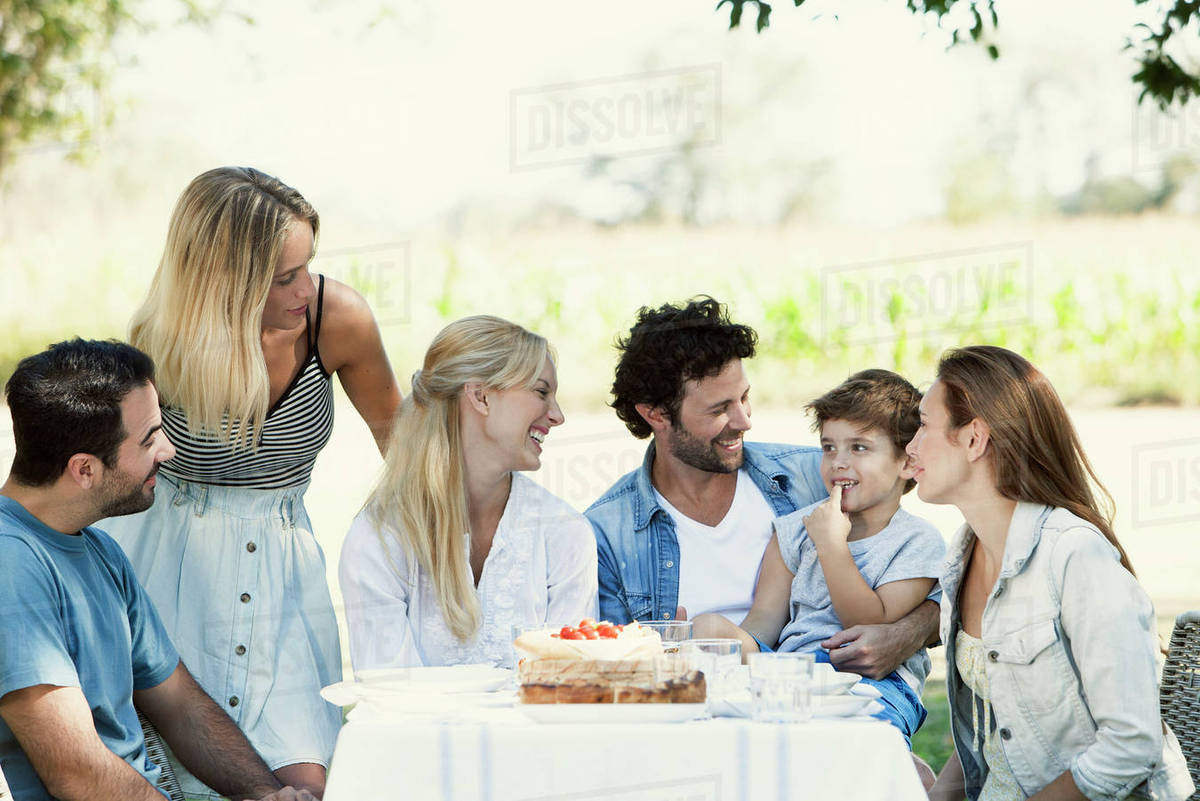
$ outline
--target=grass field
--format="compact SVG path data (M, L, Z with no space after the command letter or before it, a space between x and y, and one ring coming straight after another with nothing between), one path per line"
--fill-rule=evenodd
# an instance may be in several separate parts
M912 738L913 752L932 766L935 772L940 771L954 749L949 727L949 710L945 686L942 682L932 681L927 684L922 700L928 712L928 716L923 726Z

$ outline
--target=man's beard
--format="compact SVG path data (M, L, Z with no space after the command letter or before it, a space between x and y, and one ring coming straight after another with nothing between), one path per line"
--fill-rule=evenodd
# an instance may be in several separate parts
M123 487L119 486L110 493L106 493L107 496L100 510L100 518L115 517L139 513L148 509L153 505L154 499L153 487L148 492L144 489L144 485L149 475L130 491L127 485ZM150 476L157 473L156 469Z
M737 471L743 464L743 450L739 449L736 454L724 457L716 440L729 439L736 435L724 430L714 440L704 441L694 436L683 427L672 423L668 440L673 456L689 466L707 472L728 474Z

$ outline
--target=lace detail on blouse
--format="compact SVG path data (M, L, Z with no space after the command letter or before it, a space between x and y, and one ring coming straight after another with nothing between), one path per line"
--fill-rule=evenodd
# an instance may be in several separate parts
M988 767L988 773L977 801L1007 801L1026 798L1014 776L1002 748L1001 739L996 734L990 697L990 686L986 672L986 658L982 641L966 633L963 629L959 627L955 640L955 666L963 682L972 691L972 705L971 714L973 726L972 749L981 752Z
M356 671L374 668L468 664L513 665L513 626L563 625L596 614L597 581L596 548L592 526L582 515L525 476L515 472L508 501L497 528L475 592L481 609L481 626L465 643L456 637L441 614L435 584L392 534L381 534L368 511L360 512L344 542L339 571L349 630L351 658ZM459 568L467 581L474 581L466 559Z
M481 611L481 626L472 638L464 642L458 639L445 623L441 615L425 615L419 622L422 650L428 655L435 655L436 663L446 665L485 663L513 668L512 628L517 625L528 626L542 623L537 619L526 619L518 614L516 600L530 582L534 541L528 536L511 536L514 532L498 529L484 566L479 585L475 589ZM435 610L439 609L434 582L423 580L419 582L424 609ZM464 532L465 552L470 552L470 535ZM469 565L463 565L469 573Z

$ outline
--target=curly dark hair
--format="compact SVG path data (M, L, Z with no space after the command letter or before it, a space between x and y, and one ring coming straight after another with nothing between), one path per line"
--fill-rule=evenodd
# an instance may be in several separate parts
M754 357L758 336L751 327L730 322L726 306L707 295L694 298L682 307L666 303L656 309L642 307L628 336L617 341L616 346L621 353L612 388L612 407L634 436L642 440L651 435L652 429L634 407L642 403L665 409L672 421L677 421L686 381L717 375L729 361Z

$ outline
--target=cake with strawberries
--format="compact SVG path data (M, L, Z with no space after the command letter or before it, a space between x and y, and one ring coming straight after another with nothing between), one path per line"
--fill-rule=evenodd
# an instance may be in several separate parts
M585 619L577 626L565 626L558 630L526 631L513 644L522 657L518 666L521 702L529 704L593 703L703 703L706 695L703 674L682 668L677 660L664 660L661 640L657 632L635 623L619 625Z

